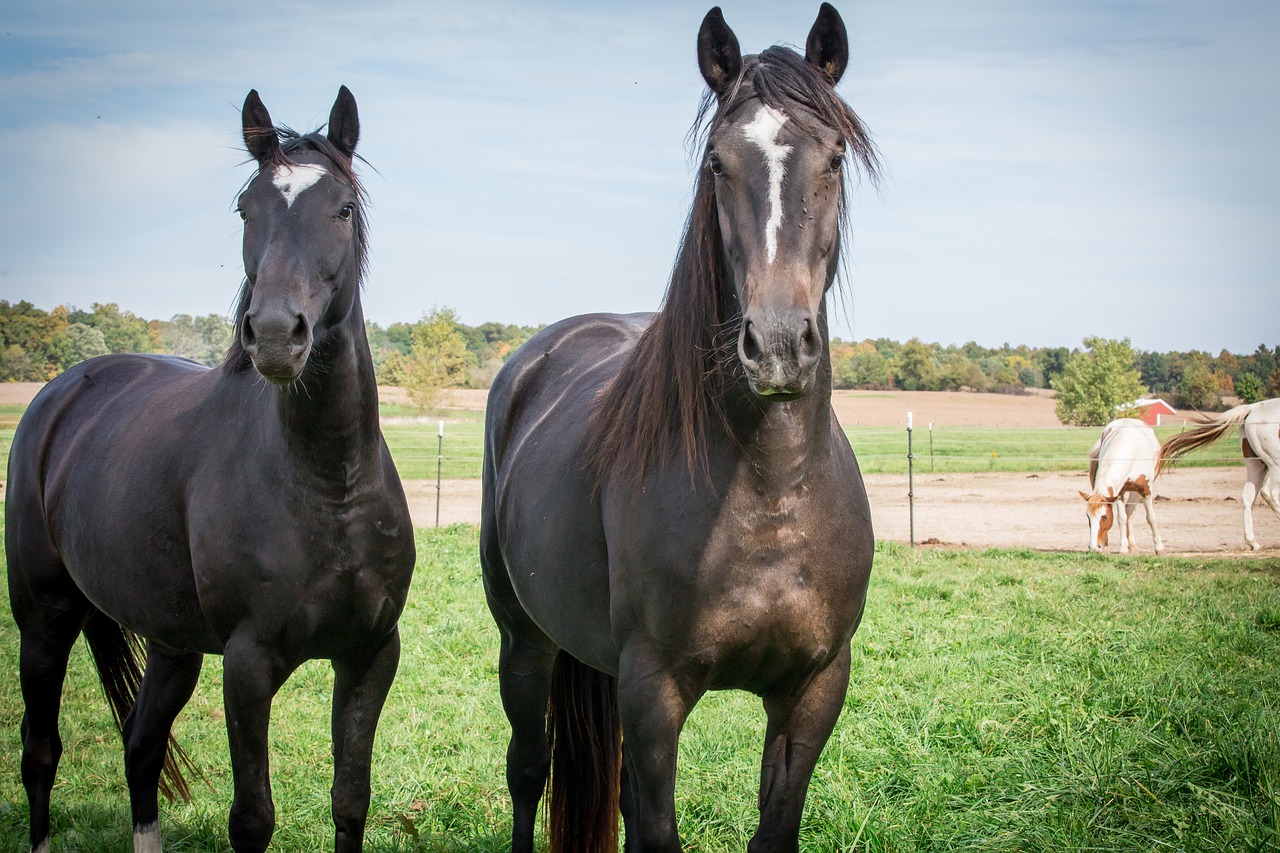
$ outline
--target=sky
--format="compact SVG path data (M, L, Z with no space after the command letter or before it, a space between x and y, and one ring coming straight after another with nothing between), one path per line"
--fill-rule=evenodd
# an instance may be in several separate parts
M585 312L654 310L660 303L691 201L695 162L685 142L704 87L695 59L696 34L708 3L677 0L514 2L226 2L215 4L17 0L0 14L0 298L44 307L112 302L147 319L229 313L242 276L235 194L253 170L240 142L240 104L255 87L277 123L305 132L324 124L340 84L351 88L360 109L362 174L371 198L371 268L363 299L367 318L385 326L450 306L465 323L541 324ZM1137 349L1248 353L1280 341L1280 4L1270 0L840 0L852 58L839 90L873 132L886 172L878 187L865 181L854 190L845 298L833 313L833 334L843 338L1079 347L1085 337L1128 338ZM776 43L803 45L819 3L725 0L723 13L747 54Z

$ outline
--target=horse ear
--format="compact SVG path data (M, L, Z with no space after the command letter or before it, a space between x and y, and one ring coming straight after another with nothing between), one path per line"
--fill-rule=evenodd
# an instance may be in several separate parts
M806 40L806 61L820 70L829 78L833 86L840 80L847 66L849 57L847 30L837 10L825 1L821 6L816 20Z
M343 85L340 89L330 113L327 136L330 141L349 158L353 156L359 137L359 120L356 102L351 92Z
M697 48L699 66L705 82L717 96L723 98L741 73L742 58L738 40L724 20L721 10L717 5L706 14L699 30Z
M242 110L242 128L244 141L248 151L259 164L265 163L274 155L279 146L279 139L268 111L255 90L250 90L245 100Z
M1081 490L1077 492L1083 500L1084 499L1087 503L1090 497L1090 495Z

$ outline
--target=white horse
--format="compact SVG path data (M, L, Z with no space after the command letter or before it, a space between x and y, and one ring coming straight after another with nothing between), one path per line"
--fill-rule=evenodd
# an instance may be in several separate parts
M1242 495L1245 540L1252 550L1258 550L1260 546L1254 534L1252 506L1258 496L1280 516L1280 397L1236 407L1225 412L1205 419L1202 425L1168 439L1160 449L1157 472L1171 466L1187 452L1214 442L1238 424L1246 472L1246 480Z
M1078 492L1086 503L1086 511L1089 523L1089 550L1101 551L1108 545L1108 532L1117 518L1119 523L1121 553L1131 553L1137 550L1132 527L1136 501L1141 498L1152 534L1156 554L1163 553L1164 547L1154 516L1151 483L1155 478L1160 444L1153 430L1139 419L1123 418L1113 421L1104 427L1101 437L1089 452L1089 474L1092 493Z

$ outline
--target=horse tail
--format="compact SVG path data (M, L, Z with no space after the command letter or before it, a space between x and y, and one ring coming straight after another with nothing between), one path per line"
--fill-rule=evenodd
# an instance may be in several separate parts
M123 733L124 723L136 700L142 677L142 668L139 661L145 658L145 651L141 639L100 612L94 611L82 630L93 659L117 729ZM198 775L198 770L187 754L170 733L159 788L170 801L180 798L189 803L192 799L189 783L182 773L183 769Z
M1205 420L1202 425L1174 436L1163 443L1157 457L1156 475L1171 467L1185 454L1198 448L1209 445L1221 438L1232 428L1242 423L1253 408L1253 404L1245 404L1234 408Z
M562 650L557 656L553 668L548 721L552 752L548 814L551 853L615 853L618 847L621 758L621 729L615 678L585 665Z

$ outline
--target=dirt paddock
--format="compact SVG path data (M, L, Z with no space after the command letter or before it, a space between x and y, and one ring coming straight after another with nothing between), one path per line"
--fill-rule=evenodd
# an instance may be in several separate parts
M965 547L1024 547L1039 550L1086 550L1087 523L1078 490L1087 486L1083 468L1080 472L944 474L927 474L914 479L916 544ZM1173 471L1156 481L1155 515L1169 555L1251 555L1280 557L1280 519L1260 502L1254 505L1255 533L1265 550L1251 553L1244 544L1240 495L1244 476L1241 468L1198 468ZM911 516L906 475L876 474L865 477L877 540L910 542ZM480 489L478 480L449 480L440 485L440 524L479 523ZM407 481L405 485L415 526L435 525L436 484L432 481ZM1152 537L1140 506L1133 523L1138 554L1153 554ZM1112 530L1110 551L1118 552L1118 533Z
M1088 529L1078 491L1088 487L1083 458L1078 472L937 474L918 474L915 479L914 535L916 543L973 547L1024 547L1042 550L1084 550ZM1155 481L1157 521L1169 554L1204 555L1244 555L1252 553L1244 546L1240 497L1244 477L1242 468L1179 468ZM842 424L905 427L906 411L912 411L917 429L931 422L938 426L1043 427L1059 426L1051 397L933 392L845 392L836 392L833 403ZM877 539L907 543L911 536L911 516L906 475L876 474L865 477ZM439 523L479 523L480 481L450 480L440 484ZM434 481L405 481L414 525L429 527L436 523L436 485ZM1257 555L1280 558L1280 518L1260 501L1254 506L1255 532L1265 549ZM0 383L0 403L26 404L40 386L34 383ZM486 397L485 391L452 391L451 407L482 411ZM1133 525L1139 554L1152 554L1152 539L1141 508ZM383 399L399 399L404 393L399 389L381 389ZM1118 548L1118 535L1112 531L1111 552Z
M1025 547L1040 550L1086 550L1087 524L1078 490L1088 489L1084 458L1078 472L937 474L917 474L914 484L914 533L917 544L975 547ZM1006 395L976 393L836 391L832 400L837 416L844 425L906 427L906 412L912 411L915 428L972 426L1022 428L1061 427L1050 394ZM1253 555L1244 544L1240 496L1245 476L1241 467L1175 469L1156 480L1155 514L1168 554L1205 555ZM875 474L865 477L877 539L901 542L911 542L912 519L906 474ZM442 482L440 496L440 524L479 522L479 481ZM436 483L412 480L405 483L415 524L426 527L435 524ZM1264 549L1259 555L1280 557L1280 519L1260 501L1254 507L1255 532ZM1139 554L1153 554L1152 538L1141 507L1134 521L1134 534ZM455 391L450 405L465 409L484 409L485 391ZM1118 533L1112 531L1111 552L1118 551Z

